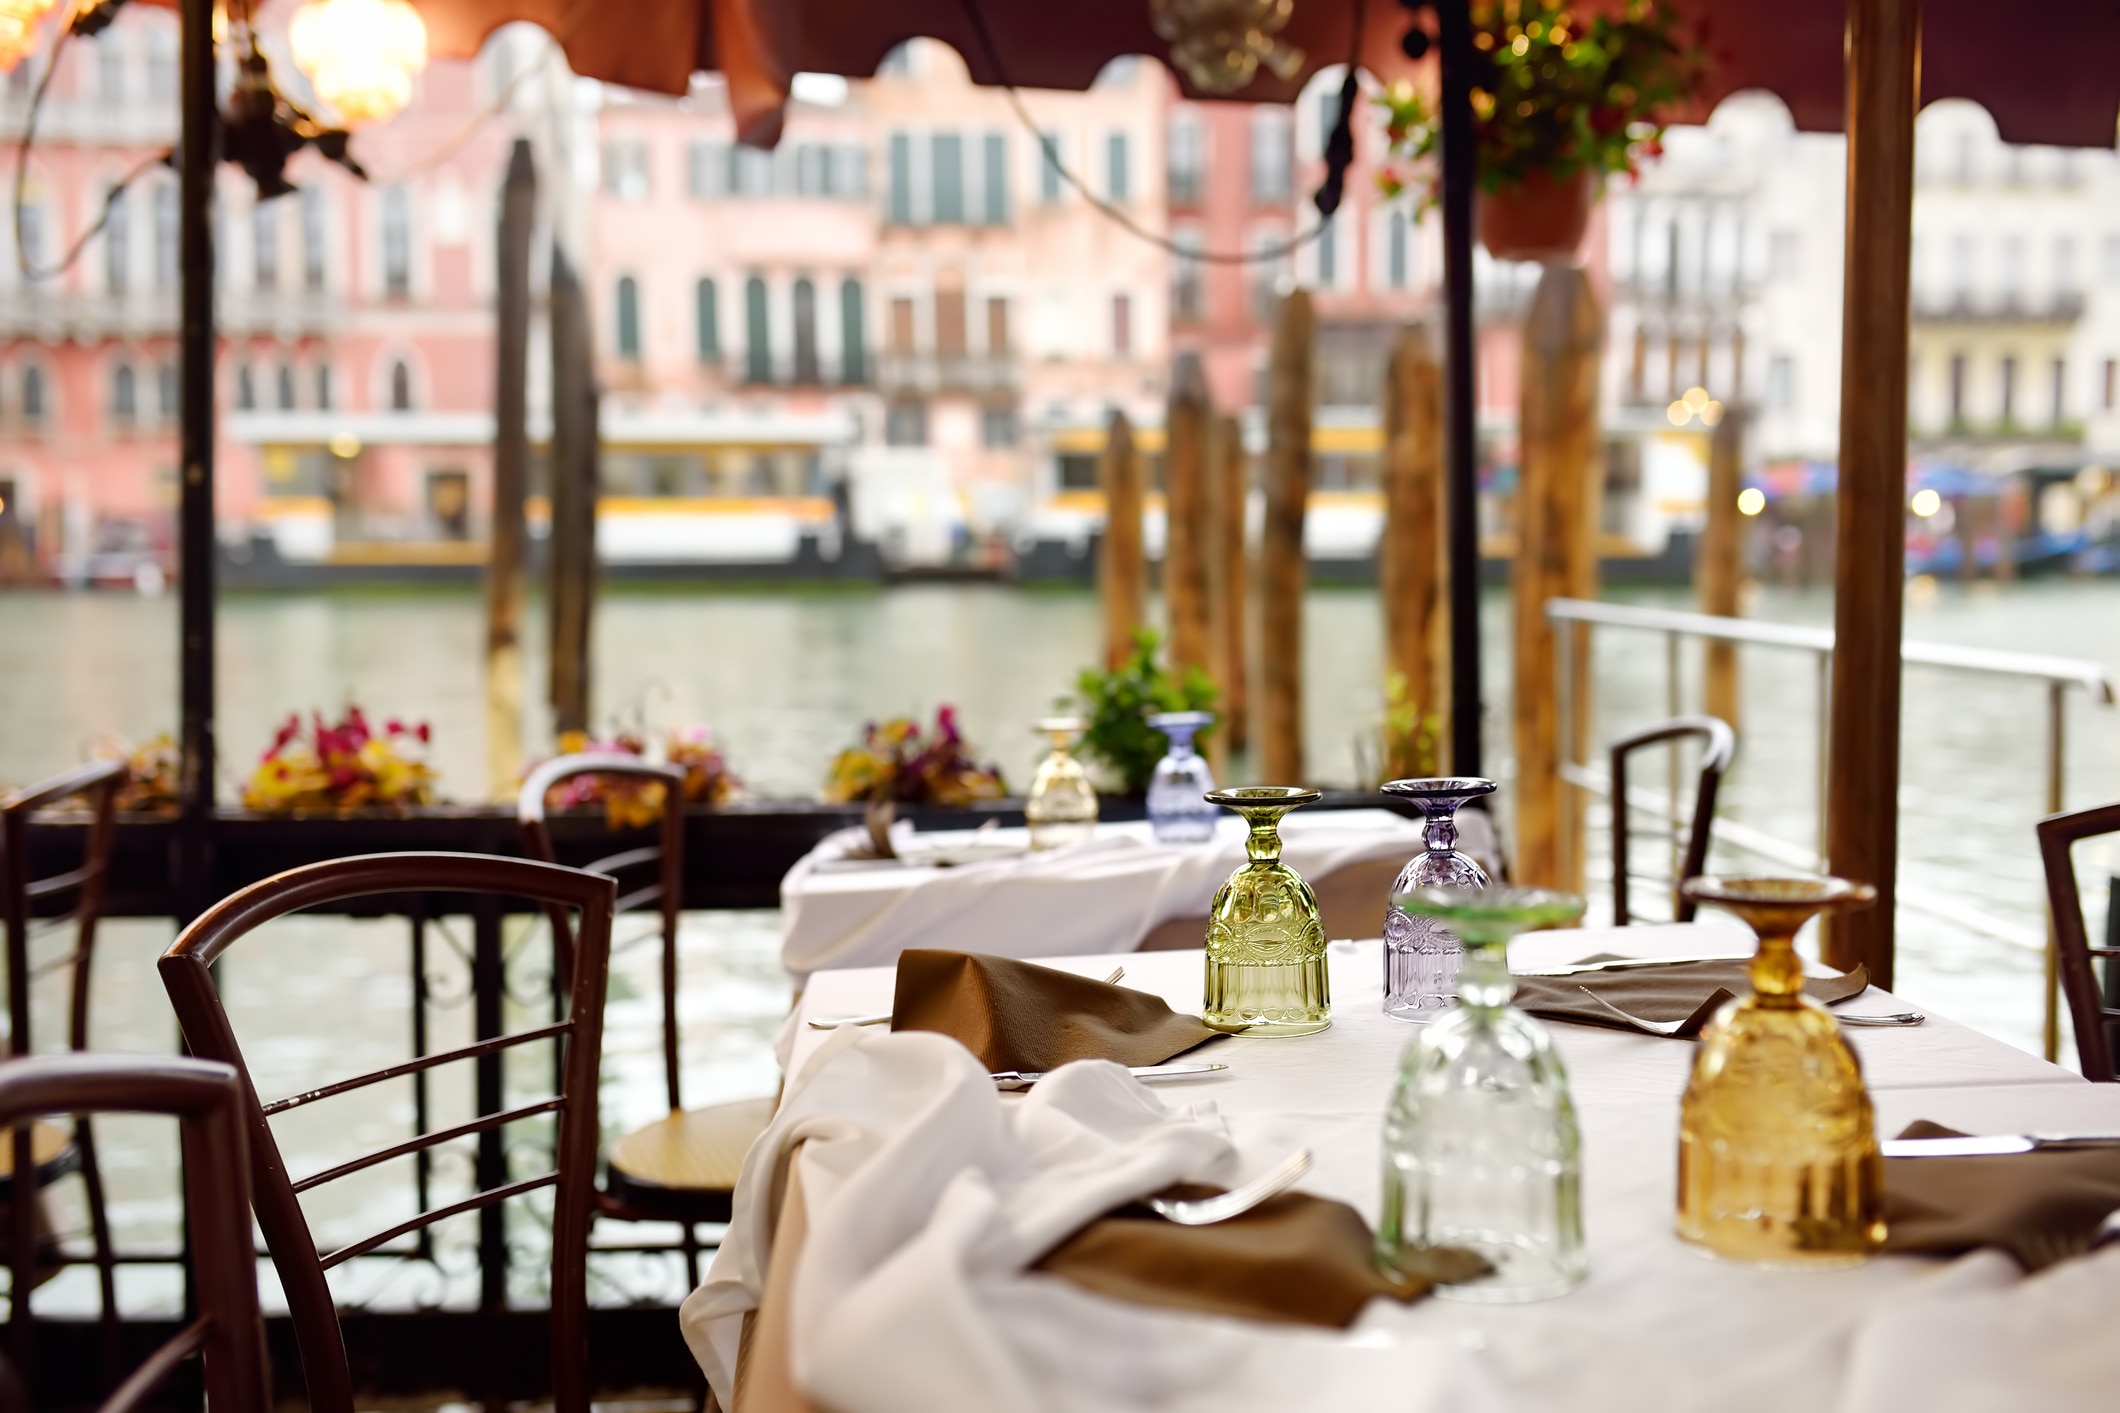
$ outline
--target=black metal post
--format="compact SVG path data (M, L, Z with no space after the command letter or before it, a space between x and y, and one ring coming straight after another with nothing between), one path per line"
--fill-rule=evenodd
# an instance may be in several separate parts
M1469 0L1437 0L1442 138L1441 191L1446 328L1444 421L1446 430L1445 503L1448 578L1452 737L1450 770L1461 777L1481 775L1482 697L1480 678L1479 569L1477 521L1477 441L1472 254L1473 201L1477 177L1471 99L1474 58Z
M502 914L497 897L479 894L470 901L474 933L472 974L475 1040L494 1039L503 1033L504 968ZM507 1300L507 1253L504 1202L480 1210L481 1311L491 1316L505 1312ZM479 1135L476 1162L477 1187L483 1192L506 1185L508 1168L502 1131L491 1128ZM503 1056L497 1052L480 1056L474 1061L477 1113L484 1116L503 1110Z
M215 770L214 285L212 211L218 141L212 0L182 0L178 232L181 285L180 334L180 474L178 527L180 611L180 824L175 837L175 875L182 918L195 917L212 899L212 826Z

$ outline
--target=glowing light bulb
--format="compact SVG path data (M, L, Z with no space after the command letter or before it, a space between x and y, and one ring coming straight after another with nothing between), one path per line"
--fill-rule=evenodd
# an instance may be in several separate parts
M1750 487L1741 491L1736 501L1738 512L1748 517L1759 515L1765 508L1766 498L1763 491L1756 487Z
M1684 394L1682 400L1690 411L1697 413L1710 402L1710 396L1703 387L1697 385L1688 389Z
M1719 401L1710 399L1697 410L1704 425L1711 427L1718 425L1724 416L1724 407Z
M1692 419L1693 409L1683 400L1672 401L1667 410L1667 417L1673 426L1684 426Z
M1926 488L1916 491L1911 500L1911 508L1916 517L1927 518L1933 516L1941 509L1942 501L1940 494L1934 489Z
M419 13L405 0L309 0L293 16L288 35L296 64L320 97L350 126L392 118L410 102L413 78L427 62L427 35Z
M57 0L0 0L0 72L10 72L37 47L39 24L54 6Z

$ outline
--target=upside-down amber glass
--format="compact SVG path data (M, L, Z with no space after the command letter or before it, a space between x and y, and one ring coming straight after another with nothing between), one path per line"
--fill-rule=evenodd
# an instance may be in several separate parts
M1247 862L1232 873L1211 901L1205 951L1205 1003L1202 1017L1210 1027L1264 1037L1306 1035L1329 1027L1330 1002L1325 939L1315 895L1309 885L1280 859L1279 820L1292 810L1321 799L1319 792L1292 787L1252 786L1210 792L1206 799L1239 812L1248 823Z
M1033 850L1057 848L1085 840L1093 836L1099 813L1098 798L1080 761L1071 752L1087 725L1077 717L1056 717L1039 720L1033 729L1046 736L1051 750L1037 769L1024 809Z
M1883 1241L1881 1162L1871 1102L1856 1057L1829 1011L1803 995L1803 968L1792 942L1804 923L1820 912L1868 905L1875 889L1843 879L1700 878L1681 884L1686 897L1732 911L1756 931L1760 944L1750 967L1752 994L1726 1004L1702 1033L1682 1107L1679 1149L1677 1227L1681 1237L1721 1257L1765 1265L1815 1267L1859 1263Z

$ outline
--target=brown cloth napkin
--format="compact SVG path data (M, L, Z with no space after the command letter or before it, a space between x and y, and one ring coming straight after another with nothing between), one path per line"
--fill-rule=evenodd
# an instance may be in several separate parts
M2010 1252L2027 1271L2036 1271L2089 1250L2104 1218L2120 1208L2120 1149L2079 1149L1994 1156L1901 1158L1884 1160L1884 1204L1888 1233L1884 1249L1893 1252L1961 1252L1991 1246ZM1912 1123L1899 1136L1905 1138L1964 1136L1957 1131L1925 1120Z
M1734 959L1645 966L1558 976L1517 976L1514 1003L1521 1009L1546 1018L1631 1030L1635 1029L1583 993L1586 986L1613 1005L1646 1021L1684 1021L1672 1038L1694 1039L1724 1002L1749 990L1748 959ZM1856 996L1868 986L1866 969L1859 965L1854 971L1832 978L1806 978L1805 994L1824 1005ZM1595 956L1587 961L1609 960Z
M1360 1215L1346 1204L1289 1191L1234 1219L1207 1226L1179 1226L1132 1205L1092 1222L1033 1267L1101 1295L1135 1302L1258 1320L1347 1328L1371 1299L1381 1294L1407 1303L1424 1295L1440 1280L1465 1280L1488 1269L1483 1257L1469 1251L1442 1249L1426 1252L1419 1273L1387 1274L1376 1266L1373 1236ZM1188 1185L1171 1191L1178 1197L1211 1195L1216 1189Z
M1176 1014L1157 996L1013 959L943 950L913 949L901 953L897 968L892 1030L936 1031L959 1040L994 1071L1046 1071L1078 1059L1105 1059L1129 1066L1156 1065L1219 1035L1196 1017Z

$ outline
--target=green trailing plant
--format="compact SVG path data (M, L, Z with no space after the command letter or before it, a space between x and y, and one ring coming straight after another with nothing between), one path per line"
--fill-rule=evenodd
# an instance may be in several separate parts
M1481 190L1491 193L1518 187L1536 172L1562 183L1586 169L1598 177L1636 174L1642 161L1660 156L1665 114L1693 93L1702 71L1700 50L1680 37L1677 14L1661 0L1631 0L1618 17L1582 13L1572 7L1505 0L1476 0L1472 7L1473 39L1483 68L1473 90L1477 176ZM1401 79L1375 97L1384 118L1389 152L1376 180L1387 198L1417 188L1423 207L1435 201L1441 130L1436 108L1425 91Z
M1077 710L1088 723L1077 752L1099 768L1099 774L1120 793L1144 793L1156 765L1169 748L1165 736L1146 721L1149 715L1169 711L1212 710L1219 695L1214 683L1196 666L1176 674L1157 662L1159 635L1146 628L1137 631L1131 652L1117 669L1084 668L1077 678L1075 699L1061 697L1056 704L1063 710ZM1212 726L1198 734L1202 741L1213 731Z

